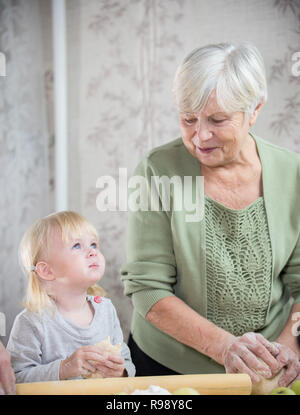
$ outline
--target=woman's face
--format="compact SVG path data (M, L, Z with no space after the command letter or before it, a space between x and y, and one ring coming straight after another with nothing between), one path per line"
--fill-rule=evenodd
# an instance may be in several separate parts
M219 107L214 94L212 94L202 112L189 114L183 113L179 113L180 129L182 134L183 142L189 152L202 164L208 167L215 167L224 166L238 160L241 150L247 139L250 126L255 122L258 112L260 108L255 110L253 115L246 119L243 112L226 113Z

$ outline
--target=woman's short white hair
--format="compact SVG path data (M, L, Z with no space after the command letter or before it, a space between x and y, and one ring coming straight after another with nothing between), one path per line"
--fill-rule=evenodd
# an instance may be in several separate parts
M222 43L218 44L213 44L198 48L192 51L184 60L177 70L174 81L174 90L175 102L179 112L189 113L200 112L204 107L211 93L215 90L217 102L224 112L231 112L242 111L247 115L251 114L260 102L266 102L267 98L267 89L264 63L261 55L256 47L249 43L242 43L238 45L234 45L230 43Z

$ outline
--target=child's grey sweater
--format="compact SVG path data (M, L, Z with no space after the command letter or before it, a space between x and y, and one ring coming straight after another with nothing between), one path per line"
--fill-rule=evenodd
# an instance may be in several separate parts
M93 296L86 296L94 308L95 313L91 324L87 327L80 327L64 317L58 312L57 307L54 316L50 310L45 311L42 315L25 310L18 314L14 322L7 347L8 352L11 354L11 360L12 366L15 372L17 383L59 380L59 370L61 361L65 359L72 354L79 348L83 346L93 345L105 339L109 335L112 345L122 344L121 354L125 362L125 367L129 376L135 376L135 367L132 362L129 349L123 340L123 336L118 317L115 308L110 300L102 297L100 303L96 303Z

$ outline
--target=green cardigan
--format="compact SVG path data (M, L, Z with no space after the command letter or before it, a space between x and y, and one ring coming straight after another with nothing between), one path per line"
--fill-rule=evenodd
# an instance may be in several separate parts
M225 368L210 358L183 344L161 331L146 320L146 314L157 301L167 296L177 296L202 316L207 317L206 277L205 266L205 237L204 220L197 223L186 221L182 213L174 210L171 202L171 211L146 211L129 212L127 243L127 263L121 270L126 295L130 296L134 307L131 326L132 335L139 347L153 359L177 372L184 374L201 373L223 373ZM300 155L279 147L253 135L256 143L262 166L263 192L272 250L272 290L265 321L259 332L271 341L275 340L285 326L293 304L300 301ZM150 184L151 176L200 176L201 172L200 163L186 150L181 138L154 149L140 162L134 174L144 176Z

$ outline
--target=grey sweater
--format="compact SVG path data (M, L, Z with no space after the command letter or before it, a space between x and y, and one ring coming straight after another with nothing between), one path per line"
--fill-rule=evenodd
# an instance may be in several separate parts
M91 323L88 327L80 327L67 319L56 309L54 317L51 310L47 310L41 315L25 310L18 314L13 325L7 347L8 352L11 354L11 360L12 366L15 372L17 383L59 380L59 370L61 361L69 356L81 347L95 344L109 336L113 345L122 343L121 354L125 362L125 367L129 376L135 376L135 367L132 362L129 349L123 340L123 336L118 317L112 302L108 299L103 297L100 303L93 301L94 297L86 296L93 306L95 311L93 319Z

